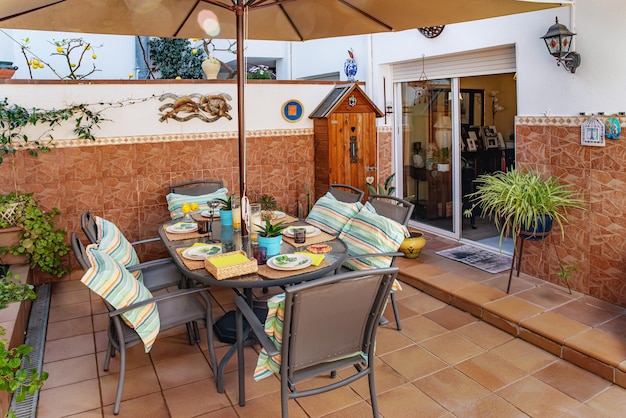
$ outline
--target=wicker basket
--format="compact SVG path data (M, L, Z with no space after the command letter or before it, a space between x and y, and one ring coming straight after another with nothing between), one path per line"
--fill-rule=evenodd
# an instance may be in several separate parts
M16 226L16 221L15 217L17 214L17 210L21 202L15 202L17 203L8 204L5 210L0 211L0 220L5 223L9 226Z
M205 258L205 268L210 273L218 280L222 280L243 275L255 273L258 271L257 261L254 259L245 262L223 267L218 267L211 263L211 260L235 254L243 254L247 259L247 254L243 251L235 251L216 255Z

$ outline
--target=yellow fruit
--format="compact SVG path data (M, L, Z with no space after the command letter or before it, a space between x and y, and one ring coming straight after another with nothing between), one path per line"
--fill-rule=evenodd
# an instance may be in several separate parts
M97 58L97 55L96 54L92 54L92 58L95 59Z
M199 206L198 203L194 202L193 201L190 205L191 211L195 211L199 210Z
M129 75L129 78L134 78L134 74L133 73L129 73L128 77Z
M38 66L40 68L44 68L44 64L43 63L39 63Z
M187 213L189 213L191 211L191 207L189 203L183 203L181 207L181 211L186 214Z
M195 54L193 55L197 54L197 48L196 50L195 48L191 50L192 54Z
M76 67L76 64L75 63L71 63L70 66L72 67Z
M85 51L86 49L87 51L91 49L91 47L92 46L88 45L85 47Z
M179 80L181 80L181 78L182 77L178 76L174 79Z
M34 64L32 65L37 65L38 67L39 61L37 59L33 59L32 63Z
M56 48L57 52L61 53L63 52L63 48L59 46L59 47Z

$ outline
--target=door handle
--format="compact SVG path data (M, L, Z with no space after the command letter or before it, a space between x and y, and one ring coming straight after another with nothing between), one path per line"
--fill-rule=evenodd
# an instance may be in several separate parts
M350 161L352 163L357 163L357 137L355 136L350 136L350 147L349 145Z
M366 172L377 171L376 167L374 166L369 166L365 168L365 170Z

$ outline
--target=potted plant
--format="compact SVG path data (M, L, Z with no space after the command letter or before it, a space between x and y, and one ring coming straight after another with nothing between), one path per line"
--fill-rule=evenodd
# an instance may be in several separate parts
M221 204L220 211L220 219L223 226L233 226L232 213L233 195L231 195L225 199L221 198L214 199Z
M19 228L17 232L17 242L0 246L0 255L11 254L15 256L26 256L32 268L38 267L41 271L58 277L62 276L71 270L69 266L63 264L62 257L68 253L70 248L65 239L67 233L64 229L56 227L55 217L61 213L56 207L47 212L42 209L34 198L32 193L13 192L0 196L0 212L10 207L14 211L11 217L0 217L0 228L6 228L15 230L15 227Z
M274 224L269 220L265 220L265 224L254 224L258 229L258 240L259 246L267 248L267 258L280 254L280 247L282 243L283 230L288 227L282 221Z
M525 172L515 169L504 172L498 172L479 176L475 181L477 185L477 190L468 195L473 203L472 207L463 212L466 216L470 216L474 207L479 206L482 210L482 216L489 216L493 218L496 226L500 232L500 245L504 236L510 236L514 233L518 234L527 239L542 239L551 229L555 221L559 226L564 237L563 224L567 221L568 209L585 209L584 202L576 197L576 192L561 184L558 178L551 176L544 179L536 169Z

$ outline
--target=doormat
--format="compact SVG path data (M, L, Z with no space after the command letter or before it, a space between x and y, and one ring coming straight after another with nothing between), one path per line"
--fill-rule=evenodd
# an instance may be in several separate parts
M471 266L493 274L499 273L510 269L512 258L506 255L496 253L470 245L463 245L461 246L436 252L439 255Z

